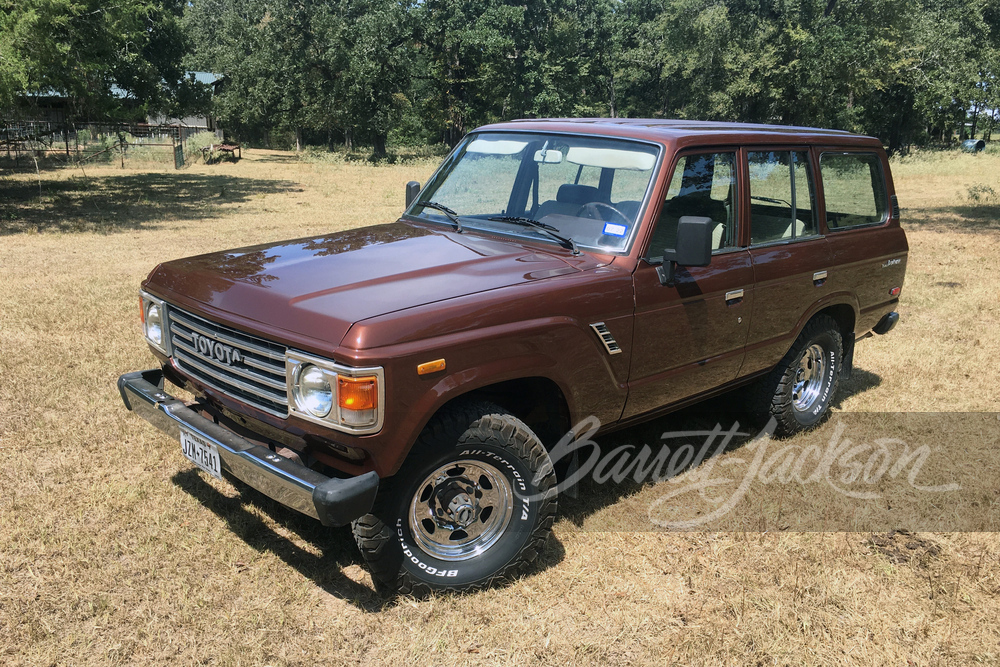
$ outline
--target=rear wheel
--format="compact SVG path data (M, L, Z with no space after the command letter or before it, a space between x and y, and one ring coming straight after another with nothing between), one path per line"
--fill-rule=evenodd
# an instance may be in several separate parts
M544 546L556 513L555 476L547 452L532 431L519 420L494 404L476 403L447 408L427 426L400 472L385 484L371 513L354 522L354 534L377 586L382 592L425 595L433 591L476 589L521 575L531 564Z
M825 315L817 315L807 324L790 350L772 372L754 387L754 411L763 419L773 418L777 421L776 434L790 435L819 423L827 413L837 388L843 356L842 338L836 321Z

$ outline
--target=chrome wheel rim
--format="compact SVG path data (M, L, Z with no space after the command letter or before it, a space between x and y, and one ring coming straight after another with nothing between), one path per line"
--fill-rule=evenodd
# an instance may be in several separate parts
M796 369L792 392L793 407L799 411L806 411L812 407L820 397L824 381L826 366L824 351L820 345L814 343L803 352Z
M470 460L461 460L441 466L428 475L417 488L411 501L409 511L409 529L417 546L433 557L445 561L461 561L478 556L494 545L504 533L510 522L513 510L513 492L507 478L495 467L487 463Z

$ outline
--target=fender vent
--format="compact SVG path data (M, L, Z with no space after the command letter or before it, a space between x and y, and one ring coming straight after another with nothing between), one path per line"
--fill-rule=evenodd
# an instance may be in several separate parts
M622 350L608 329L604 322L598 322L590 325L593 330L597 333L606 349L609 354L613 355L621 353Z

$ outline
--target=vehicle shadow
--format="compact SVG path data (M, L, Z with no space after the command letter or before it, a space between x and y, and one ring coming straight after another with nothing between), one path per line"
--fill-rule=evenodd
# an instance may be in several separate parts
M766 423L745 410L744 389L738 389L687 408L632 427L594 438L602 453L610 452L619 447L631 446L634 454L647 444L655 454L661 444L668 446L671 455L680 448L690 444L695 452L701 452L707 442L704 433L718 429L722 435L732 429L741 435L734 435L722 449L717 447L724 439L720 434L709 449L711 456L737 450L746 445L766 427ZM581 529L588 517L658 482L650 479L639 482L628 476L619 482L609 480L600 484L594 481L592 474L581 479L576 489L560 495L560 516ZM854 367L851 380L842 382L830 406L836 411L846 399L881 385L881 377L869 371ZM696 458L690 464L674 472L679 475L689 471L701 462ZM675 434L692 432L701 433L677 438ZM584 449L581 456L589 456L589 449Z
M378 612L394 599L381 595L372 588L358 583L344 575L343 568L353 565L364 566L364 560L356 546L350 527L330 528L313 519L282 505L231 476L226 477L241 494L235 498L222 495L202 478L196 468L174 474L172 482L198 500L227 524L231 531L252 548L261 553L269 552L274 554L329 594L346 601L365 612ZM561 562L565 556L565 549L553 535L544 551L534 563L528 575L545 570ZM316 548L318 556L271 529L261 518L247 508L248 504L254 505L300 539Z
M851 397L862 394L881 385L882 381L881 376L869 371L863 369L853 368L850 380L841 380L839 384L837 392L830 406L835 409L841 409L845 400Z
M648 445L654 457L665 446L671 455L680 448L689 445L697 452L702 450L706 442L705 433L718 429L721 434L733 429L740 435L733 436L721 450L723 435L717 438L711 443L710 452L714 455L738 449L751 440L760 430L759 420L739 408L739 396L726 394L697 405L631 427L593 438L603 457L619 447L627 447L634 454ZM648 478L638 483L630 475L619 481L608 479L598 484L592 472L580 479L580 484L559 496L560 517L578 528L583 528L587 518L659 481ZM674 472L679 476L697 465L693 462ZM581 449L581 457L590 457L590 448Z
M352 565L365 566L349 527L328 528L313 519L288 508L232 477L226 477L241 493L236 499L222 495L203 479L195 468L174 475L172 481L227 523L231 530L256 551L273 553L325 591L368 612L378 611L392 601L368 586L357 583L342 573L344 568ZM653 447L664 442L663 434L713 431L718 425L723 433L738 423L737 430L745 435L733 437L723 451L732 451L741 448L760 432L764 424L736 406L741 405L739 390L638 425L595 438L601 452L609 452L619 446L632 445L638 451L645 443ZM588 474L575 488L559 497L559 517L580 528L588 517L654 483L651 479L637 484L632 478L599 484ZM880 385L882 379L876 374L856 368L851 380L842 384L834 403L836 409L846 398ZM565 558L565 549L554 534L528 575L554 567ZM257 507L302 541L314 547L319 556L271 529L248 505ZM671 450L689 443L698 449L706 442L703 435L669 439Z
M237 480L227 477L241 493L235 498L222 495L203 479L195 468L175 474L171 479L174 484L197 499L227 524L229 528L249 546L261 553L273 553L329 594L349 602L361 610L372 612L380 610L386 601L370 587L359 584L344 575L343 568L350 565L363 565L363 559L356 546L349 527L337 528L324 527L318 521L283 506ZM258 516L247 508L248 504L255 505L289 531L318 550L320 555L314 554L274 531Z
M256 196L294 191L299 187L291 181L258 179L221 175L175 172L145 172L135 174L82 176L76 175L56 180L45 179L41 182L26 180L4 182L0 190L0 236L29 232L82 232L95 231L107 233L154 228L162 223L182 219L202 219L218 217L224 213L220 205L246 202Z

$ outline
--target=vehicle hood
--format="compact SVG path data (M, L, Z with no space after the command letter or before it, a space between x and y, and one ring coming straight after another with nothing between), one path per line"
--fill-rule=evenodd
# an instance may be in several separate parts
M552 252L510 241L474 234L435 230L409 223L398 222L328 235L212 253L163 263L153 270L143 287L173 303L234 324L250 324L259 334L294 344L308 338L332 349L340 344L352 324L361 320L420 305L579 271L579 259L573 265L559 254L570 255L555 247Z

